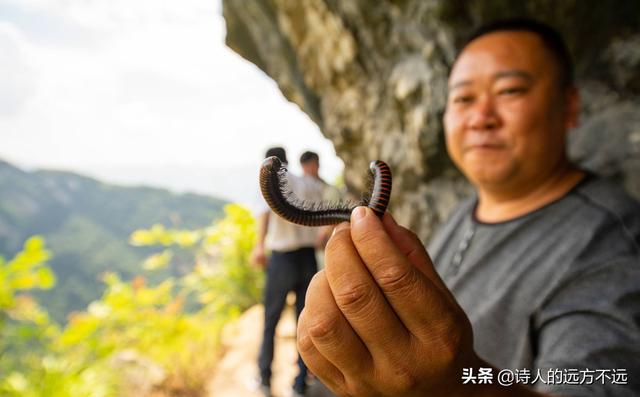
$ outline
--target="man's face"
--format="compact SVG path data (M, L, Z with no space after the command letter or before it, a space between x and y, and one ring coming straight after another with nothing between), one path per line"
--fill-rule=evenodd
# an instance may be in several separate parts
M530 32L510 31L498 31L477 38L466 47L455 63L449 79L449 93L444 119L448 152L453 161L474 185L493 190L508 191L541 181L553 174L565 159L565 132L576 123L577 111L577 98L576 94L568 95L559 82L558 67L538 36Z
M301 163L302 168L304 173L310 175L317 176L319 171L319 161L317 160L308 160L307 162Z

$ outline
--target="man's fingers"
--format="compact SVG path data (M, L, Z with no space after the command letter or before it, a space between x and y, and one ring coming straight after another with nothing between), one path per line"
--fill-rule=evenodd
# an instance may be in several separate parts
M451 325L451 311L456 309L455 303L449 300L449 295L443 293L439 284L428 277L416 268L389 235L376 215L369 209L365 207L359 207L352 213L351 230L351 235L355 248L386 298L404 325L411 333L419 338L424 337L434 337L433 331L445 332ZM434 331L433 327L444 328ZM406 245L403 250L408 251Z
M364 344L374 359L379 358L387 362L398 363L404 359L401 349L388 349L392 345L398 346L404 342L405 348L409 348L409 334L392 309L361 259L352 241L349 225L345 223L337 227L326 248L325 269L326 276L332 297L335 301L336 309L340 311Z
M307 318L307 309L305 308L302 312L298 320L297 343L297 347L300 354L308 369L321 379L324 384L337 394L342 391L345 382L344 377L340 370L322 355L317 349L308 333Z
M313 344L314 348L323 359L317 359L316 366L325 367L324 359L346 375L356 375L366 373L371 363L371 355L363 343L358 337L336 305L324 271L320 271L313 279L307 291L303 324L298 326L303 338L298 341L306 347L308 343Z
M455 299L435 269L432 261L419 238L414 233L398 224L388 212L385 212L383 219L383 224L386 231L391 239L397 246L400 251L408 258L410 262L434 283L444 293L454 302Z

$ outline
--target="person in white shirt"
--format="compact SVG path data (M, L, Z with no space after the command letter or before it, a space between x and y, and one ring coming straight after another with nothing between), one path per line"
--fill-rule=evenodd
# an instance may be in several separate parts
M319 172L320 165L318 153L310 151L305 151L300 157L300 164L302 168L304 176L310 176L323 185L322 201L329 203L336 203L341 201L343 196L339 190L320 177ZM315 248L322 252L335 226L335 225L326 226L320 227L320 230L316 234ZM319 268L322 269L323 256L321 255L317 257Z
M304 306L306 292L311 279L317 271L315 248L320 230L316 228L302 226L291 223L275 215L265 203L258 216L258 240L252 252L251 260L254 264L266 268L267 274L264 295L265 319L262 343L258 360L260 373L261 389L266 396L270 396L271 368L274 352L274 342L275 330L286 302L287 293L294 291L296 295L296 313L298 317ZM306 201L317 201L323 199L325 184L318 176L317 167L302 163L303 176L298 176L288 172L286 176L289 188L298 199ZM306 381L307 369L300 356L298 360L299 373L293 386L294 395L304 395L306 391ZM277 156L283 164L287 164L286 151L279 146L267 150L265 157ZM315 163L319 165L316 154ZM266 258L269 250L271 255Z

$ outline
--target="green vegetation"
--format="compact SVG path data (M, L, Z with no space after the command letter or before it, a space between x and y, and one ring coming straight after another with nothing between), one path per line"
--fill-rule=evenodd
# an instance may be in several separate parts
M221 216L224 201L192 194L174 194L166 190L141 187L119 187L101 183L93 179L67 172L51 171L26 172L0 160L0 252L11 258L21 249L22 242L32 235L43 235L54 256L47 262L59 278L55 290L38 290L33 293L58 323L63 323L71 311L82 310L90 302L98 298L103 288L99 276L105 272L117 272L123 280L129 280L141 273L155 281L171 276L179 277L192 269L193 260L185 253L178 254L171 265L153 273L146 273L139 265L151 251L148 247L135 247L127 244L128 237L134 230L156 224L177 228L202 228Z
M102 276L106 287L101 298L94 301L83 311L75 313L64 327L57 324L29 293L39 289L52 289L56 279L47 263L52 258L41 237L29 238L19 253L8 262L0 258L0 396L35 396L72 397L145 396L152 392L154 396L202 396L219 352L218 348L221 328L245 309L259 301L263 274L248 265L249 252L255 240L255 223L249 212L239 205L226 205L224 218L208 227L194 230L169 229L159 224L148 229L135 231L130 238L132 244L162 250L146 258L144 265L149 271L160 272L175 265L174 260L190 255L193 260L190 272L151 283L144 276L137 276L131 281L124 281L114 273L107 273Z

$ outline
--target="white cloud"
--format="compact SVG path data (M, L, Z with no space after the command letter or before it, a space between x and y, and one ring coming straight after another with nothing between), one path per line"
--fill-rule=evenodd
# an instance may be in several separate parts
M26 46L24 38L14 25L0 21L0 117L5 117L14 116L20 113L28 100L33 95L35 88L35 73L29 63L24 47Z

